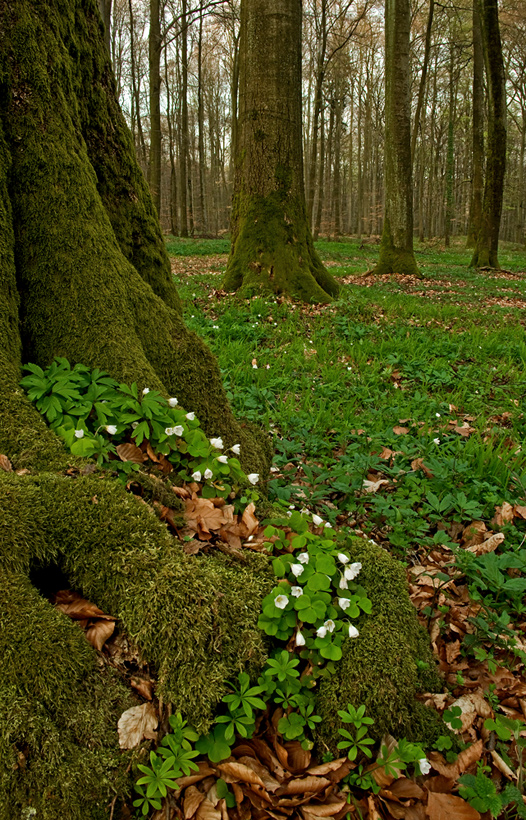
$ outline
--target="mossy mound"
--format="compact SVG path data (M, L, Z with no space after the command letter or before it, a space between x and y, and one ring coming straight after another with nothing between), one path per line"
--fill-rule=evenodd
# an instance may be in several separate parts
M386 731L396 737L429 743L444 731L437 716L414 698L418 692L439 691L442 685L431 650L427 633L419 624L408 594L407 584L403 566L380 547L364 540L353 538L346 544L352 559L363 563L359 580L366 590L373 604L372 615L363 614L355 623L360 633L358 638L345 640L343 660L336 665L336 673L321 683L317 699L317 709L322 718L318 738L320 745L335 752L338 739L338 729L344 726L336 712L340 709L345 709L348 703L358 706L365 703L367 715L376 721L368 734L379 739Z
M262 598L274 583L266 559L251 555L242 566L221 554L189 558L148 506L126 493L119 483L108 477L89 476L74 478L50 474L31 477L0 473L2 601L0 652L2 656L0 757L5 777L0 783L0 818L11 818L26 807L35 807L42 820L108 818L112 796L124 797L130 789L129 755L118 750L117 717L132 704L130 692L98 658L77 625L55 609L34 586L45 576L47 587L64 582L117 619L117 627L139 648L158 679L156 694L171 703L199 729L205 731L225 690L225 680L244 668L256 675L266 658L266 645L256 625Z

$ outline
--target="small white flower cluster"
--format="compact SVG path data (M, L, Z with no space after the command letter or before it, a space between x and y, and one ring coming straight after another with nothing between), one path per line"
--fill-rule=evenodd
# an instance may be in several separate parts
M184 432L184 429L182 425L178 425L174 427L169 427L165 428L165 434L168 436L176 435L177 436L182 436Z

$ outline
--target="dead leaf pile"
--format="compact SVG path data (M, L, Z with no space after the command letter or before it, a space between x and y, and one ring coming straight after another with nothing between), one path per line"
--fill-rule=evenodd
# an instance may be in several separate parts
M95 605L85 599L79 594L70 590L60 590L54 597L54 606L72 619L78 622L85 633L86 638L96 649L100 651L109 637L113 634L115 626L115 618L105 614Z

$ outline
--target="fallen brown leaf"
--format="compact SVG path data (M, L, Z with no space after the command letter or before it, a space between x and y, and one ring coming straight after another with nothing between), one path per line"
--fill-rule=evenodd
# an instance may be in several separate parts
M12 465L9 459L6 455L2 454L0 454L0 469L6 472L11 472L12 470Z
M409 428L400 426L396 426L394 427L393 428L393 432L397 435L404 435L408 433L409 432Z
M215 808L213 804L207 799L204 799L200 804L198 808L195 816L196 820L221 820L222 817L220 809Z
M130 461L134 463L143 463L146 459L146 454L138 447L132 443L122 443L124 444L117 445L115 449L119 457L122 461Z
M88 641L93 647L99 651L101 651L106 641L110 638L113 633L115 628L115 624L114 620L106 620L100 619L86 629L85 634Z
M470 552L478 556L495 551L500 544L504 541L505 537L504 533L497 533L481 543L465 548Z
M195 813L205 798L205 795L197 789L194 785L190 785L185 791L184 796L183 808L185 820L189 820Z
M217 767L224 777L226 782L242 782L255 784L265 788L265 785L263 781L255 771L242 763L232 761L232 762L221 763Z
M428 797L427 814L430 820L462 820L480 820L480 814L465 801L460 797L450 794L444 794L431 792Z
M158 718L157 713L154 707L151 703L145 703L138 706L132 707L124 712L119 719L118 724L119 746L124 749L132 749L137 747L141 743L143 739L156 739L157 733L154 731L158 724Z

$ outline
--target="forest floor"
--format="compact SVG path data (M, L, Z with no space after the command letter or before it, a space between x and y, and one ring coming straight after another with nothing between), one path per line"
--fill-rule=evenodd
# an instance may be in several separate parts
M410 787L387 780L378 794L353 795L348 807L352 817L420 819L526 817L526 806L516 798L506 807L500 797L507 783L524 790L526 727L526 547L526 375L526 251L504 245L499 256L503 271L469 269L470 252L459 245L448 249L432 243L416 248L423 279L370 275L379 248L351 241L319 241L316 248L342 286L339 299L327 306L299 306L281 298L240 300L220 289L228 251L227 240L169 240L168 246L188 325L206 340L219 360L229 398L237 415L262 424L273 437L275 451L268 493L274 503L308 509L337 527L346 527L375 540L405 564L412 600L429 634L445 683L444 693L425 697L458 733L466 749L457 757L445 746L430 753L431 773ZM458 777L472 774L459 786Z

